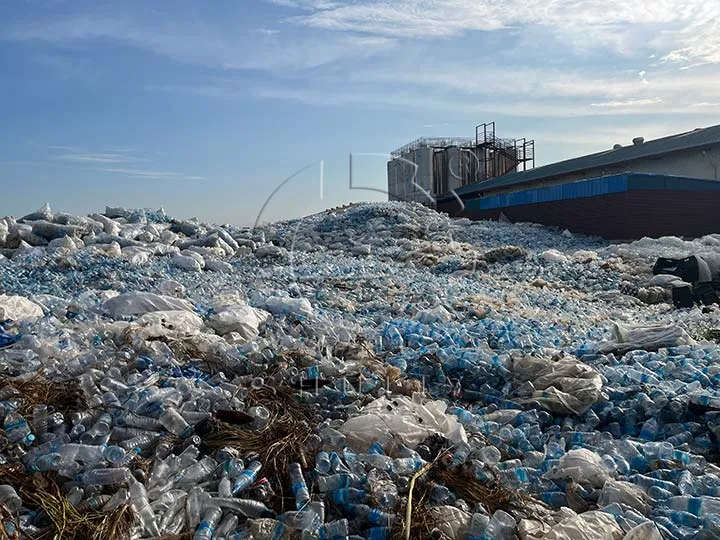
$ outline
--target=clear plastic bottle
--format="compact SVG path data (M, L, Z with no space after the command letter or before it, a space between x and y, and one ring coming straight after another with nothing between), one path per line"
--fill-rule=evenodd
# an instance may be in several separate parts
M473 514L471 519L470 524L468 531L467 540L481 540L487 528L490 518L490 517L485 514L477 512L478 513Z
M330 457L328 453L324 451L319 451L316 456L316 465L315 469L318 473L323 475L328 474L331 470L331 462Z
M222 520L216 528L214 538L218 539L222 539L226 537L236 530L239 520L238 516L234 514L230 513L226 513Z
M105 447L102 453L104 459L114 465L118 465L123 464L126 460L127 452L122 448L118 446L109 446Z
M204 503L209 499L209 497L200 486L194 486L189 490L186 502L186 510L188 523L189 527L194 528L198 526L201 520L202 514L201 514Z
M232 497L232 482L228 476L224 475L219 482L218 487L218 497L228 498Z
M359 483L360 478L354 475L345 473L341 473L317 478L318 488L321 492L332 491L343 488L355 486Z
M342 519L325 524L320 530L320 538L324 540L346 540L349 535L349 524L347 519Z
M360 503L364 503L369 499L369 495L366 491L353 488L341 488L332 492L332 498L335 504L344 505Z
M29 425L26 419L21 415L16 412L11 412L5 416L4 425L5 435L8 440L13 443L17 443L26 446L30 446L35 439L35 437L32 433Z
M227 510L238 513L248 518L261 518L274 516L274 512L261 502L255 500L232 498L222 498L218 497L212 499L213 504Z
M233 495L237 495L255 482L258 473L262 467L261 463L257 461L252 461L245 470L241 472L234 484L232 491Z
M136 514L145 531L152 536L160 536L160 531L157 524L156 517L148 500L144 486L129 474L128 476L129 495Z
M277 519L288 527L293 529L302 530L311 530L313 531L319 528L321 524L319 517L315 512L304 510L302 511L290 511L279 515Z
M365 504L355 504L346 506L345 508L349 516L365 520L374 525L381 526L390 526L396 519L397 515L386 513L379 509L371 507Z
M220 508L214 507L209 507L205 509L201 523L198 526L193 537L193 540L212 540L213 536L222 516L222 512Z
M403 475L412 474L420 470L425 464L423 460L416 458L399 458L392 461L391 467L394 474Z
M288 471L290 478L292 490L296 500L296 506L297 510L301 510L305 508L310 501L310 496L308 488L302 473L301 467L299 463L290 463L288 466Z
M515 519L510 515L502 510L497 510L492 516L488 522L486 529L481 538L483 540L509 540L513 538L516 524Z
M169 432L177 436L185 438L191 435L193 430L192 426L190 426L180 413L173 407L165 407L159 418L160 424Z
M127 468L109 468L107 469L94 469L86 472L79 477L78 481L83 484L88 485L112 485L125 483L132 476Z
M22 506L22 500L12 486L8 484L0 485L0 505L4 506L14 514L18 512Z

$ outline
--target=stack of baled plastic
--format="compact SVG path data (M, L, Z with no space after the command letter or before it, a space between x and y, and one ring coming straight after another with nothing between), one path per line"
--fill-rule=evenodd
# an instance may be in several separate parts
M720 470L716 465L720 428L720 346L703 339L709 329L720 328L720 313L711 307L675 311L668 302L648 303L632 293L650 283L652 258L720 248L713 236L691 242L676 239L646 240L621 246L535 225L452 220L421 205L401 203L356 205L256 229L169 218L163 211L112 209L85 217L53 212L48 205L22 219L0 219L0 518L5 536L35 538L60 535L59 529L93 525L100 535L117 515L129 520L123 537L146 538L190 534L197 539L349 539L422 538L482 540L720 538Z

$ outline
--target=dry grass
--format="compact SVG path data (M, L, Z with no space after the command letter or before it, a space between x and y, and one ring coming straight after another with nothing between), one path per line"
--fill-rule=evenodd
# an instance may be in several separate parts
M40 510L49 524L32 537L36 540L82 540L129 539L131 528L136 516L129 506L122 506L110 512L93 511L81 513L66 499L56 481L49 475L26 476L22 479L17 478L17 471L10 468L8 481L19 487L18 491L26 506Z
M258 430L221 422L216 423L213 432L204 438L204 443L212 449L218 449L226 446L234 448L243 453L252 452L258 453L263 466L262 473L278 486L283 486L286 493L291 493L287 471L288 463L297 462L305 469L314 461L314 454L306 448L306 441L314 432L314 427L311 419L301 405L294 400L292 388L264 388L251 390L246 401L249 406L265 406L270 412L269 421L263 429Z
M66 415L73 412L86 409L86 404L76 378L61 382L48 380L44 373L41 371L26 381L0 376L0 388L14 388L19 392L18 397L21 401L20 414L29 417L34 406L40 404L52 405L56 411Z

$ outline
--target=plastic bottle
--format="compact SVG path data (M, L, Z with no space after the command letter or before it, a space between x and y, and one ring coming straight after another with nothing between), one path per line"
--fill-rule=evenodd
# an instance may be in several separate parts
M239 520L238 516L231 513L227 513L220 522L217 527L215 531L214 538L221 539L226 537L230 534L236 530Z
M343 488L332 491L332 498L335 504L344 505L358 503L362 503L368 500L369 496L366 491L353 488Z
M118 465L123 464L126 460L127 452L122 448L118 446L108 446L102 451L103 458L109 462L114 465Z
M365 520L374 525L383 526L390 526L395 520L397 516L393 514L386 513L379 509L363 504L355 504L344 507L344 509L350 517L358 518Z
M192 434L192 428L177 410L173 407L165 407L159 418L160 424L169 432L177 436L185 438Z
M29 447L35 439L25 418L16 412L11 412L5 416L4 427L6 438L12 443L18 443Z
M483 540L510 540L514 534L516 523L514 518L510 515L502 510L497 510L488 521L487 527L481 538Z
M212 499L213 504L219 507L242 515L248 518L262 518L274 516L274 512L267 507L262 502L254 500L233 498L223 498L217 497Z
M201 523L198 526L193 537L193 540L212 540L215 530L222 517L222 511L216 507L210 507L205 509Z
M300 511L290 511L283 514L279 515L277 519L288 527L293 529L302 530L316 530L322 525L319 516L314 512L306 510Z
M315 469L318 473L323 475L328 474L331 470L331 462L330 457L328 453L324 451L319 451L316 456L316 465Z
M320 540L347 540L349 533L349 524L347 519L342 519L325 524L319 529L319 536Z
M81 475L78 479L79 482L86 485L110 485L126 483L131 476L130 471L126 468L109 468L107 469L95 469L88 471Z
M0 485L0 506L4 506L14 514L18 512L22 506L22 500L12 486L7 484Z
M486 464L491 466L495 465L500 462L501 456L502 458L500 451L496 447L492 446L485 446L479 450L479 456L481 461Z
M487 528L490 518L490 517L485 514L479 512L472 515L468 531L467 540L481 540Z
M151 507L147 497L146 491L143 485L132 477L132 475L128 475L129 496L136 514L145 531L153 536L160 536L160 531L157 525L156 517Z
M195 528L201 523L203 505L209 498L208 494L199 486L194 486L189 491L186 500L186 510L188 525L191 528ZM217 499L213 503L217 505Z
M343 488L355 486L360 482L360 478L351 474L342 473L317 478L318 489L322 492L332 491Z
M290 463L288 466L288 470L290 478L292 490L296 500L296 506L297 510L303 510L310 501L310 496L307 485L303 476L301 467L299 463Z
M424 461L418 458L399 458L392 461L391 466L392 470L395 474L404 475L411 474L417 472L425 465Z
M234 484L232 490L233 495L237 495L255 482L258 473L262 467L261 463L257 461L252 461L245 470L241 472Z

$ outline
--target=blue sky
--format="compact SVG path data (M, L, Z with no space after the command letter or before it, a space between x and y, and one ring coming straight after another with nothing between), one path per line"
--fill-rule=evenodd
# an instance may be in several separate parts
M538 165L600 150L642 134L646 139L720 123L720 3L703 0L276 0L192 2L17 0L0 3L0 187L0 214L23 215L47 201L58 210L86 213L111 205L163 207L173 215L244 224L254 222L262 205L277 186L300 169L311 166L286 184L270 202L262 219L271 220L297 216L354 200L383 200L382 194L348 187L348 154L378 153L354 158L354 186L385 189L385 154L418 136L471 136L477 123L496 120L500 136L535 138ZM324 161L321 198L319 161Z

